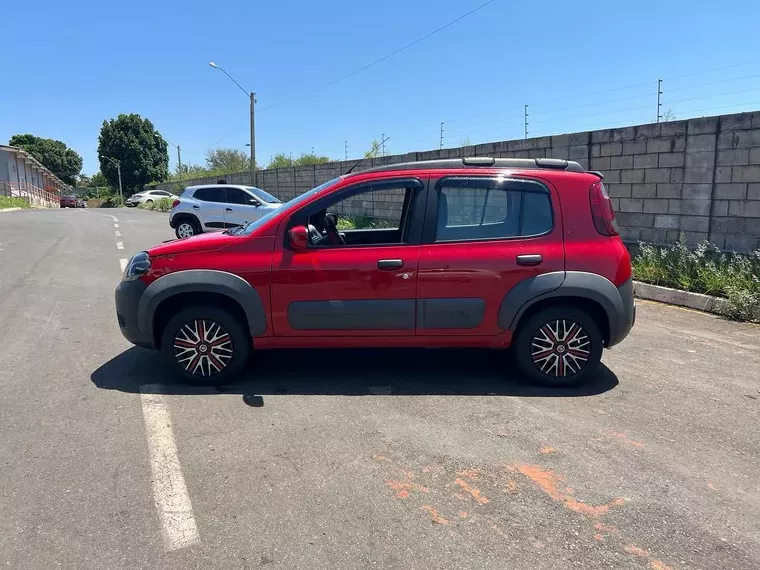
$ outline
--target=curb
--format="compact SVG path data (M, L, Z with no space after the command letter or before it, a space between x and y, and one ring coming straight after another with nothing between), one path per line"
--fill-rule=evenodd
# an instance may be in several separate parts
M713 313L723 316L730 314L727 299L704 294L684 291L637 281L634 281L634 296L642 299L651 300L673 305L691 308L696 310ZM760 320L760 313L755 313L754 318Z
M0 209L0 213L7 212L9 212L21 210L23 209L19 207L14 207L12 208L8 208Z

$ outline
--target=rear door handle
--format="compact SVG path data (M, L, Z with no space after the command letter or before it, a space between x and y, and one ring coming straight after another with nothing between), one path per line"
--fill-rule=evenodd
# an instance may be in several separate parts
M200 208L199 206L195 205L192 208L195 210L199 210Z
M226 208L225 211L228 212L233 212L233 209L229 208Z
M522 255L518 255L516 259L518 265L527 266L532 266L540 264L543 260L542 255L538 254L526 254Z
M385 259L377 261L377 265L378 269L385 270L399 269L403 267L403 260L399 259Z

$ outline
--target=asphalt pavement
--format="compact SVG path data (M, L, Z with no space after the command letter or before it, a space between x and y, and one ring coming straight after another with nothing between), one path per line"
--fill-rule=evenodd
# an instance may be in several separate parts
M119 333L112 301L123 258L173 236L165 214L136 210L66 210L0 212L0 564L8 568L138 569L142 568L425 569L760 569L760 326L730 322L707 314L640 301L636 326L627 340L604 355L601 374L581 389L550 390L525 385L503 355L478 351L278 351L256 353L242 381L223 390L176 385L161 355L131 346Z

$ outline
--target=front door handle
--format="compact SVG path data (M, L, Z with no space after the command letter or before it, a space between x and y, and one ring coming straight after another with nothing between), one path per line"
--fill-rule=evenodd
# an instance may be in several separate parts
M518 255L516 259L518 265L527 266L532 266L539 265L543 260L542 255L538 254L526 254L522 255Z
M229 208L226 208L225 211L228 212L233 212L233 209Z
M403 266L403 260L399 259L383 259L377 261L377 265L378 269L385 270L401 269Z

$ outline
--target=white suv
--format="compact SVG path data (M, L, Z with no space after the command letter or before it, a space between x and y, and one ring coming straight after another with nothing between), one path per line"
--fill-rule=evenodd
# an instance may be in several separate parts
M188 186L174 202L170 214L169 223L179 239L210 231L218 231L242 225L256 220L282 205L278 199L259 188L239 185L216 184L214 185Z

